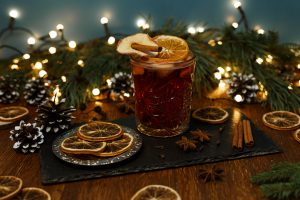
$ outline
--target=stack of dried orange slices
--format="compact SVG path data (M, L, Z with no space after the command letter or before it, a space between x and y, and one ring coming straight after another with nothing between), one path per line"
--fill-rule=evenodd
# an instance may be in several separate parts
M120 125L113 123L107 122L95 121L90 123L80 126L77 132L77 134L70 137L65 138L62 142L60 146L61 151L68 154L80 155L81 154L86 155L90 155L100 157L113 157L121 154L127 151L131 148L134 139L131 134L125 132Z
M18 121L19 121L26 116L29 112L27 108L19 106L10 106L8 107L4 107L0 108L0 127L4 127L5 128L9 125Z

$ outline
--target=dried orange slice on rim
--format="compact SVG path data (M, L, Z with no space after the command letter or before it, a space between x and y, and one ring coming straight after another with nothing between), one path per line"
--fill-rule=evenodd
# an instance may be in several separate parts
M10 199L16 195L16 194L20 192L21 188L22 188L23 182L20 178L13 176L0 176L0 199L2 200L6 199Z
M208 107L204 108L200 108L196 110L192 113L192 115L194 118L199 120L205 122L213 124L219 124L224 122L228 119L229 115L227 111L221 108L215 107Z
M27 108L19 106L8 106L10 107L6 107L0 108L0 121L7 122L13 122L19 120L23 117L27 115L29 112Z
M84 140L91 141L106 141L113 140L122 136L123 135L123 131L121 126L120 125L108 122L95 121L81 126L80 126L78 131L77 134L78 137Z
M294 113L286 111L272 111L274 112L265 113L262 118L264 124L269 127L278 130L292 130L298 128L300 125L300 116Z
M159 35L153 38L153 39L162 49L158 54L156 57L148 57L149 61L159 62L174 61L178 61L183 60L187 58L189 53L189 49L188 45L185 40L175 36L165 35Z
M293 134L294 139L300 143L300 129L296 130Z
M123 136L115 140L106 142L106 146L103 151L99 153L93 154L94 155L102 157L110 157L118 155L123 153L130 149L134 139L132 135L127 133L124 133Z
M62 151L66 153L75 154L88 154L97 153L103 151L106 145L106 143L104 142L94 142L86 141L81 139L77 136L74 136L64 139L60 146Z
M30 187L26 187L28 188L23 188L21 192L16 198L16 200L51 200L51 197L49 193L44 190L40 188Z
M133 200L181 200L181 198L179 194L173 189L169 187L162 185L149 185L145 187L136 192L132 198L130 199Z

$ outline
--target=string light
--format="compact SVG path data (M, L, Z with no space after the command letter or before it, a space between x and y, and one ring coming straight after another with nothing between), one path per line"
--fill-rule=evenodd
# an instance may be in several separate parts
M298 63L297 68L300 69L300 64L299 65Z
M237 29L239 25L237 22L233 22L232 25L233 28Z
M67 80L66 76L61 76L61 80L64 82L68 81Z
M189 33L193 35L197 32L196 31L195 27L189 27L187 31Z
M23 59L28 60L26 59L30 59L30 54L24 54L23 57Z
M57 105L59 102L59 96L60 98L62 94L60 90L59 85L56 85L56 87L53 92L53 95L51 100L54 101L55 104Z
M62 31L64 28L65 27L61 24L58 24L56 27L57 30Z
M219 72L215 72L214 75L216 79L220 80L222 78L222 74Z
M56 52L56 48L55 47L51 47L48 49L50 54L55 54Z
M82 60L78 60L77 64L82 67L84 67L84 61Z
M53 30L49 32L49 35L51 39L53 39L57 37L57 32Z
M28 44L30 45L34 45L36 43L36 39L33 37L29 37L27 41Z
M48 63L48 59L45 59L43 60L42 61L43 64Z
M19 59L18 58L14 58L16 59L13 59L13 63L19 63Z
M203 33L205 30L205 28L201 26L200 26L196 28L196 31L199 33Z
M109 79L106 80L108 87L111 87L112 83L113 82Z
M212 39L208 41L208 44L213 47L216 45L216 41Z
M226 86L226 85L225 81L222 80L221 79L218 85L218 87L222 90L224 90Z
M257 33L262 35L263 34L266 32L264 30L260 28L260 29L257 30Z
M68 42L69 47L73 49L76 48L77 45L75 41L69 41L69 44Z
M226 66L225 70L226 68L226 71L231 71L232 70L230 66Z
M222 41L218 41L217 43L218 45L222 45L224 43Z
M13 9L9 11L9 15L10 17L15 19L19 17L19 13L18 10L14 9Z
M43 66L41 62L36 62L33 68L33 69L37 69L38 70L42 69Z
M92 91L92 93L94 96L98 96L100 94L100 90L98 88L94 88Z
M12 64L11 67L12 70L18 70L19 68L20 67L16 64Z
M238 95L235 95L234 100L237 102L242 102L244 100L242 96L240 94L236 94Z
M109 45L113 45L114 44L116 40L115 41L115 37L111 36L110 36L107 41Z
M103 24L107 24L108 22L108 18L107 17L103 17L100 19L100 23Z
M225 72L224 68L220 67L217 68L220 73L222 74L226 73Z
M233 1L233 6L236 8L242 7L240 6L242 5L240 1L236 0Z
M41 70L40 72L39 70L39 77L43 78L44 77L48 74L47 73L45 70Z
M262 64L263 63L263 59L259 57L256 59L256 61L258 64Z
M271 63L273 59L273 56L269 55L267 55L266 61L269 63Z
M141 18L139 18L138 20L137 18L136 25L140 28L142 28L146 23L145 19Z
M291 84L288 86L289 91L290 90L293 90L293 88Z
M147 23L146 23L141 27L145 30L150 28L150 25Z

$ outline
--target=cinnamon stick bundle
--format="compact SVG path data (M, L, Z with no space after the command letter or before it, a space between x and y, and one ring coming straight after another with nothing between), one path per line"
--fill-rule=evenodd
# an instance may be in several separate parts
M254 143L251 127L250 122L249 120L243 120L244 137L245 144L246 146L251 147L255 144Z

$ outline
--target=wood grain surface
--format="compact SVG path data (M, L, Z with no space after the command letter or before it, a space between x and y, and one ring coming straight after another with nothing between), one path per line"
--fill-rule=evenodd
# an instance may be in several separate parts
M262 171L269 170L272 164L283 161L300 162L300 144L293 139L291 131L277 131L264 126L261 119L263 114L269 110L256 104L248 105L239 105L227 100L194 99L193 104L193 108L215 105L225 108L233 107L238 108L271 138L277 145L283 149L284 153L215 163L217 167L225 169L225 175L222 181L214 183L202 183L197 177L198 169L212 166L214 164L207 164L173 169L156 171L104 178L45 186L41 184L39 154L33 154L25 155L17 153L12 149L13 142L9 138L9 129L0 129L0 175L13 175L22 178L26 187L40 187L49 192L53 200L57 200L61 199L66 200L129 200L136 191L145 186L151 184L160 184L172 187L179 192L183 200L250 200L265 199L260 191L258 186L251 184L250 177ZM127 115L119 112L115 104L111 103L98 103L107 114L107 120L113 120ZM76 111L77 122L87 121L98 114L88 111L93 109L95 105L90 105L84 112ZM34 118L36 108L30 107L23 103L13 105L22 105L30 108L30 115L27 120L32 121ZM7 105L0 104L0 108Z

